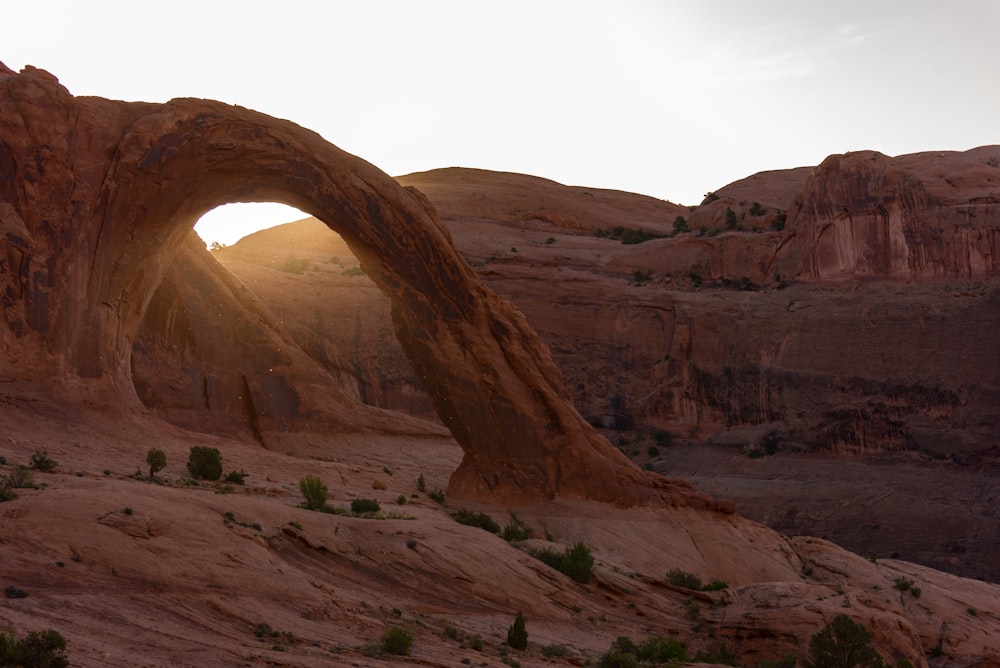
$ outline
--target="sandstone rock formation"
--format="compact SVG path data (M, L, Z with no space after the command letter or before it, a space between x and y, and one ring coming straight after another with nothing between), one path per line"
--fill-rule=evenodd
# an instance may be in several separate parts
M1000 313L997 277L991 272L970 275L958 265L882 274L863 262L853 274L826 264L815 237L854 239L849 255L858 259L886 254L879 237L844 231L883 205L907 227L908 257L943 257L963 239L989 236L1000 148L986 147L969 152L888 157L865 153L831 158L820 167L767 172L717 190L717 199L692 210L648 197L562 185L529 176L453 168L399 177L402 183L417 187L435 203L456 244L487 285L515 303L549 347L579 411L640 462L685 478L716 494L737 499L742 511L791 533L819 533L869 555L893 554L970 576L1000 579L994 556L1000 545L986 478L997 455L994 436L1000 417ZM351 308L309 300L313 285L326 290L352 279L333 277L353 261L348 249L320 236L321 224L304 222L256 234L215 255L251 286L317 358L340 376L355 375L368 403L426 417L401 350L387 336L388 304L356 293ZM787 454L814 453L848 459L894 457L878 466L897 484L876 486L865 475L837 476L837 463L788 464L817 485L792 495L787 485L751 476L782 476L771 467L745 467L748 451L762 452L765 441ZM646 456L655 436L667 432L677 441L709 442L727 449L729 458L700 467L697 456L662 448L657 459ZM849 217L840 205L804 206L835 177L850 172L868 200L855 200ZM915 182L926 192L939 192L944 179L960 184L933 208L896 209L897 190L878 183ZM693 231L630 245L597 234L621 225L668 236L679 214ZM291 278L274 267L303 246L311 249L311 270ZM928 532L926 520L947 507L953 522ZM844 496L871 500L851 510L832 512ZM726 209L733 210L741 230L726 230ZM969 229L946 226L971 211ZM918 231L920 225L942 225L940 236ZM358 345L358 331L379 346ZM327 350L341 350L344 359L331 360ZM962 252L971 256L982 246L978 241ZM810 273L811 266L826 266L821 276Z
M6 378L51 383L55 392L110 403L138 405L131 376L132 344L155 291L198 217L226 202L277 201L310 213L340 233L367 273L390 299L396 334L446 426L463 446L467 454L450 485L455 493L517 498L573 494L626 503L655 499L707 499L638 469L600 438L572 407L548 353L517 309L485 288L459 255L426 198L404 189L377 169L294 124L216 102L181 98L162 105L73 97L49 73L30 67L18 75L0 67L0 210L7 243L2 369ZM299 391L276 375L264 375L258 388L246 381L242 400L280 426L283 418L311 416ZM340 421L359 404L338 400ZM267 328L266 319L242 324ZM269 408L258 407L262 395Z

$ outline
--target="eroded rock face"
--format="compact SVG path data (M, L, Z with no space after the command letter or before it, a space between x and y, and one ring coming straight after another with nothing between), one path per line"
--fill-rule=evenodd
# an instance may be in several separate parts
M402 187L373 166L330 145L312 131L252 111L205 100L179 99L163 104L127 103L95 98L74 98L48 73L31 67L19 74L0 68L0 207L7 251L2 273L5 292L2 372L7 378L48 383L65 395L139 407L129 369L133 341L156 289L196 220L205 212L226 202L275 201L309 212L340 233L366 272L390 299L395 332L443 421L466 453L450 484L453 494L520 500L570 494L626 503L654 500L712 504L710 499L636 468L591 429L570 404L547 350L514 307L485 288L457 252L426 198ZM284 411L297 415L294 388L281 387Z

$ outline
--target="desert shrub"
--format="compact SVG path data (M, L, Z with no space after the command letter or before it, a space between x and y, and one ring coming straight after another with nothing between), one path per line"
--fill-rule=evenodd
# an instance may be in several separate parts
M13 489L24 488L36 488L31 471L27 468L19 465L14 467L7 476L7 486Z
M847 615L839 614L823 629L812 637L809 644L809 656L805 663L806 668L882 668L884 664L882 659L871 643L871 633L862 625L855 622Z
M910 589L915 583L912 579L907 578L903 576L895 577L894 587L900 591L906 591Z
M0 666L6 666L32 668L64 668L70 665L65 653L66 643L61 634L54 630L49 629L44 631L30 632L23 638L18 640L13 632L0 632Z
M295 274L303 274L309 266L309 261L305 259L299 259L292 256L289 256L284 262L282 266L282 271Z
M239 485L245 485L245 478L247 474L242 470L238 472L236 471L230 471L225 477L225 482L234 484Z
M353 514L360 515L368 513L376 513L380 511L380 505L377 500L373 499L358 498L351 500L351 511Z
M512 625L509 627L507 635L507 644L514 649L525 650L528 644L528 637L525 620L522 613L519 612Z
M504 526L501 533L501 537L506 541L512 543L526 540L532 536L532 530L528 527L524 526L515 519L512 519L508 524Z
M426 483L423 474L419 474L421 475L418 477L416 485L418 492L424 493L426 490Z
M500 526L492 517L485 513L479 512L475 512L465 509L461 509L452 513L452 517L459 523L464 525L477 527L495 534L500 532Z
M706 193L702 202L701 203L702 206L710 203L719 199L719 197L716 193L709 191L711 192Z
M409 655L414 641L414 635L404 628L396 626L390 629L382 636L380 644L383 651L389 654L403 656Z
M707 592L724 590L729 587L728 583L717 579L710 581L710 583L703 585L702 590Z
M10 501L17 498L17 493L10 488L6 482L2 483L4 484L0 484L0 502Z
M686 220L683 216L677 216L673 224L673 229L674 233L685 233L690 231L688 224Z
M47 451L37 451L31 455L29 464L31 468L43 472L50 472L56 469L58 463L49 457Z
M326 506L327 492L327 488L320 478L313 476L306 476L299 481L299 488L305 500L304 507L309 510L316 511L321 510Z
M751 216L764 216L767 212L766 208L762 206L759 202L754 201L749 211Z
M218 480L222 475L222 466L221 455L218 449L205 446L191 446L189 454L189 458L187 464L187 468L191 476L196 479L201 479L213 481Z
M591 581L594 558L588 547L583 542L577 542L571 548L567 548L561 553L550 548L544 548L528 550L531 555L576 581L582 584L587 584Z
M439 489L435 488L427 493L428 497L440 504L445 504L445 495L443 491Z
M542 647L541 650L542 655L547 658L564 657L568 655L569 651L565 645L559 644L554 644L552 645L547 645Z
M146 462L149 467L149 474L150 478L155 477L156 473L165 468L167 462L165 453L159 449L152 448L147 451Z
M631 639L626 636L619 636L611 645L609 649L601 658L599 664L600 668L633 668L638 667L639 663L637 656L637 648Z
M666 578L668 583L672 585L698 591L702 589L703 585L699 577L694 574L675 568L668 572Z
M676 638L665 639L658 636L651 636L637 646L635 650L636 657L641 661L657 664L675 661L683 664L687 659L687 651L684 645Z
M594 557L588 547L583 542L577 542L572 547L567 550L563 563L559 570L576 581L582 584L586 584L590 582L592 578L592 569L594 561Z
M723 644L714 650L702 651L697 652L693 660L694 663L708 663L735 666L739 665L737 661L730 651L727 646Z

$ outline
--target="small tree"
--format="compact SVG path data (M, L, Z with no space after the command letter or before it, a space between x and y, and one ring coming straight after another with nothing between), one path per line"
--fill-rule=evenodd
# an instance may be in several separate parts
M413 635L407 630L401 627L393 627L384 634L381 639L381 648L387 653L395 655L404 656L409 655L414 639Z
M321 510L325 507L327 498L327 488L320 478L313 476L306 476L300 480L299 484L300 490L305 500L305 508L314 511Z
M806 668L883 668L884 664L882 658L871 644L871 633L862 625L855 622L847 615L839 614L818 633L812 636L809 646L809 658L805 661Z
M147 451L146 462L149 466L149 474L150 478L155 477L156 473L165 468L167 462L165 453L161 450L153 448Z
M591 581L594 558L588 547L583 542L576 542L573 547L567 549L563 560L559 570L574 580L582 584L587 584Z
M192 446L190 450L187 468L193 478L214 481L219 479L222 475L222 466L221 455L218 449L205 446Z
M685 233L690 231L688 224L686 220L683 216L677 216L673 224L673 231L676 233Z
M525 620L522 613L519 612L513 624L509 627L507 637L507 644L511 647L518 650L526 650L528 643L528 635L526 629Z

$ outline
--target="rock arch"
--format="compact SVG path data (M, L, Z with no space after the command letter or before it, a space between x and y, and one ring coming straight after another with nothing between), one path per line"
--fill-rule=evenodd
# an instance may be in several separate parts
M241 108L205 100L179 99L163 104L128 103L95 98L74 98L49 73L29 67L18 75L0 64L0 231L5 233L3 375L37 381L56 379L57 389L105 401L137 403L129 374L131 344L151 296L185 236L204 212L226 202L270 201L284 203L315 216L343 236L364 269L390 299L396 335L432 397L439 414L466 453L449 489L458 495L522 501L565 494L631 504L645 501L714 503L684 486L639 470L586 424L572 406L548 352L514 306L487 290L457 252L429 202L417 191L404 189L378 169L295 124Z

